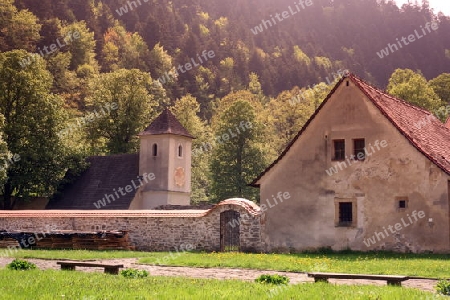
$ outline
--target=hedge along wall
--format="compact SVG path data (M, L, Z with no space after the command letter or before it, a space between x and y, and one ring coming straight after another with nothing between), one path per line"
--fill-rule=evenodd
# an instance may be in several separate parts
M263 252L261 229L262 225L260 208L252 202L244 199L230 199L221 202L210 210L141 210L116 211L94 210L81 211L61 210L54 210L0 211L0 230L13 231L29 231L37 234L49 232L49 228L56 231L61 230L89 231L114 230L128 230L130 240L137 250L156 251L177 251L181 248L186 249L188 244L190 249L210 251L220 251L220 214L231 209L237 212L241 215L239 230L240 250L247 252Z

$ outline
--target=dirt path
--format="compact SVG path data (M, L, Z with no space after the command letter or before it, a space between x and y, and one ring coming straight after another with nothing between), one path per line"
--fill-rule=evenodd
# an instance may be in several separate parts
M127 268L132 268L141 269L149 271L151 275L160 276L180 276L197 278L218 279L234 279L252 281L262 274L280 274L288 276L292 284L307 282L313 282L313 279L308 278L306 274L302 273L267 271L244 269L218 268L201 268L185 267L157 266L137 264L137 259L133 258L129 259L99 260L93 262L115 264L122 264ZM434 292L437 281L435 280L414 279L402 282L402 286L407 287L420 289L425 291ZM39 269L60 269L60 266L56 264L56 260L28 259L27 260L36 264ZM385 281L357 280L330 280L331 283L344 284L364 284L385 285ZM77 270L89 272L102 272L103 268L87 268L77 267ZM4 267L14 259L11 258L0 258L0 267Z

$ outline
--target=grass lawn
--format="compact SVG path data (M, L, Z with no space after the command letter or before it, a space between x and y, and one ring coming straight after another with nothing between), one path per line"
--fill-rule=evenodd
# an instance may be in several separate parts
M142 279L127 279L121 276L117 276L100 273L89 273L74 271L49 270L15 271L0 269L0 296L1 300L14 299L66 299L89 300L100 299L104 300L129 299L139 300L148 299L275 299L394 299L440 299L441 297L433 298L432 294L413 289L385 286L353 286L318 283L309 283L286 286L273 291L274 286L233 280L220 280L192 279L172 277L149 277Z
M165 262L160 257L160 262L168 265L187 266L210 267L223 267L244 268L285 271L304 272L316 271L317 272L334 272L349 273L403 275L439 278L450 278L450 256L446 255L418 254L374 253L340 253L318 254L247 254L227 252L228 253L187 253L181 254L177 257L171 258ZM140 263L151 264L155 263L155 258L150 257L140 258Z
M303 272L312 271L329 272L380 274L392 274L438 278L450 278L450 255L424 254L369 253L362 253L352 252L348 253L284 254L250 254L227 252L228 253L172 252L102 251L68 250L21 250L10 255L11 257L22 258L65 259L83 260L125 258L139 258L139 263L179 266L214 267L224 267Z

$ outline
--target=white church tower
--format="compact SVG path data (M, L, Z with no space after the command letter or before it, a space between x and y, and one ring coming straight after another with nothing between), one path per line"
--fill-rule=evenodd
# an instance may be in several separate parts
M191 149L193 136L188 132L168 109L165 109L144 131L139 134L140 141L139 164L139 175L142 176L152 173L155 175L153 180L149 180L145 185L140 188L130 206L130 209L151 209L161 205L190 205L191 181Z

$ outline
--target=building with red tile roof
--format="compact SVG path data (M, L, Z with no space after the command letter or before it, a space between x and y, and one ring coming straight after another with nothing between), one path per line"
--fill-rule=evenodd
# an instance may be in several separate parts
M284 250L304 250L328 247L335 249L413 251L417 251L450 252L450 205L450 129L429 112L390 95L351 74L342 78L282 153L251 185L259 187L261 199L270 199L279 192L290 192L291 199L265 212L265 245L267 251Z

